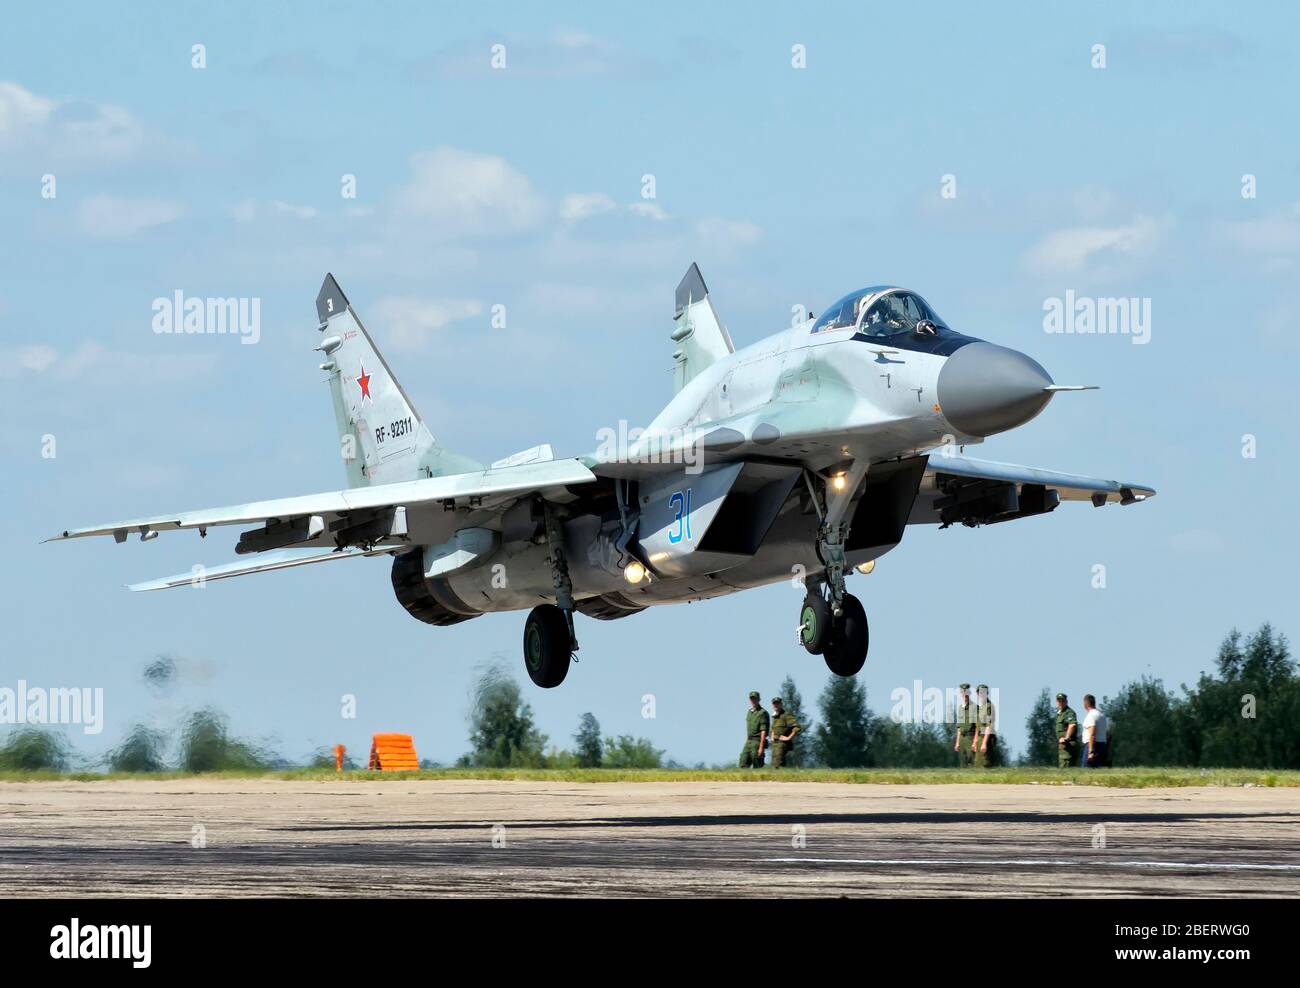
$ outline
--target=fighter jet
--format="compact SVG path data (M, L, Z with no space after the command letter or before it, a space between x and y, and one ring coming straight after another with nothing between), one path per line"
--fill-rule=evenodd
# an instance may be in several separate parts
M119 544L135 533L143 542L171 530L243 526L234 552L258 557L130 586L139 591L179 587L280 569L371 556L391 556L391 584L399 605L418 621L444 627L497 611L527 610L522 649L527 673L538 687L553 688L565 679L578 646L575 613L604 621L625 618L656 605L701 600L790 579L801 580L806 591L792 639L842 677L857 674L869 653L869 628L863 605L845 583L900 543L909 524L981 526L1050 513L1063 501L1131 505L1156 494L1150 486L967 458L961 448L1031 421L1060 392L1086 388L1060 385L1029 355L952 330L920 295L900 287L876 286L849 293L821 313L738 351L720 320L697 265L692 264L677 289L671 337L675 394L647 429L614 436L586 455L558 460L546 444L485 466L438 443L332 275L327 275L316 300L321 353L348 484L343 490L127 520L62 531L57 541L110 534Z

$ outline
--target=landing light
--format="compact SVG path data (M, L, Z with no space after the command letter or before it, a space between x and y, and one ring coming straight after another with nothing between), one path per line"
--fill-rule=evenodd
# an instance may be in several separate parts
M865 575L871 573L874 569L876 564L875 560L870 560L856 566L855 569L860 573Z
M647 575L645 566L638 561L634 560L624 568L624 576L628 583L635 585L641 582Z
M837 491L843 491L846 485L846 475L844 472L840 472L833 475L831 479L832 487Z

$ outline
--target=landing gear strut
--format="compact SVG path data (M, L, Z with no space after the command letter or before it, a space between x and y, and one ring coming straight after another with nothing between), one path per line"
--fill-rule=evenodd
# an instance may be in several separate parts
M818 555L826 568L826 580L831 610L837 619L842 615L842 604L845 596L846 546L850 531L851 518L849 512L853 497L867 472L870 463L864 459L858 459L845 471L834 475L831 480L823 482L824 512L820 506L814 492L814 505L818 507L821 523L817 535L816 546Z
M523 643L525 667L534 684L543 688L553 688L563 682L578 646L574 629L574 603L571 580L564 551L562 527L552 505L543 500L541 504L549 550L549 556L557 603L539 605L531 611L525 625Z
M867 472L869 464L866 459L855 460L848 469L823 482L820 499L810 476L805 474L821 523L817 532L816 548L818 556L825 566L824 585L811 587L801 609L800 641L811 654L822 654L830 671L839 676L853 676L863 667L869 647L868 623L861 602L845 589L846 549L851 520L850 509L853 497Z

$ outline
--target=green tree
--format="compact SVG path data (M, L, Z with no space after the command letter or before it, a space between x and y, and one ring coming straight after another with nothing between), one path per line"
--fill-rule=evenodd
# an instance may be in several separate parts
M1056 706L1054 696L1046 686L1037 697L1025 722L1028 746L1021 761L1023 765L1056 767L1059 763L1058 738L1055 729Z
M40 771L60 772L68 769L71 759L71 752L67 740L60 734L48 729L28 726L12 732L0 749L0 770L33 772Z
M807 767L813 764L816 755L813 730L813 723L804 708L802 697L791 676L787 675L781 684L779 694L784 702L784 709L794 717L801 729L793 748L786 756L786 764L793 768Z
M987 767L994 768L1004 767L1015 764L1014 752L1007 743L1004 735L999 734L996 738L996 745L987 761Z
M662 766L664 751L654 748L650 740L645 738L634 738L628 734L605 739L603 765L608 768L626 769L631 768L658 768Z
M1218 678L1202 674L1195 689L1189 690L1179 730L1192 760L1201 766L1267 768L1300 767L1300 733L1293 728L1300 716L1300 683L1287 639L1266 623L1245 641L1235 628L1221 644L1217 658Z
M581 716L578 730L573 736L576 748L575 754L577 767L590 768L601 767L603 760L602 742L599 723L592 713L588 712Z
M327 745L318 748L312 753L307 762L307 768L336 770L336 761L333 746ZM342 762L342 771L358 771L361 767L350 753L345 750ZM419 759L419 765L421 769L438 767L437 765L425 759Z
M1118 766L1156 766L1185 765L1189 763L1189 755L1180 725L1182 717L1179 700L1167 691L1160 680L1143 676L1138 680L1125 684L1116 696L1103 698L1100 709L1104 711L1111 726L1111 762Z
M855 677L843 677L833 676L821 694L818 701L821 718L815 729L815 753L818 763L831 768L860 767L872 764L868 748L873 719L867 706L866 692Z
M113 772L163 772L166 767L163 756L163 752L166 742L166 735L161 731L150 728L143 724L136 724L119 746L110 751L108 758L109 769Z
M276 759L269 751L250 742L231 737L226 716L211 707L190 713L182 723L181 734L180 768L184 771L196 773L218 771L262 771L272 766Z
M461 764L477 767L543 767L546 762L545 750L547 738L536 729L531 708L523 699L519 684L499 666L489 666L481 672L474 685L469 719L471 752L461 758Z
M952 739L945 724L915 722L897 723L887 717L871 716L867 750L869 758L867 764L878 767L905 768L950 767L954 762L955 754L952 749Z

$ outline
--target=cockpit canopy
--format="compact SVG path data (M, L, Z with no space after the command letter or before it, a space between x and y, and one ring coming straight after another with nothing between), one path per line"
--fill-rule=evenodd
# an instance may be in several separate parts
M919 295L904 289L887 286L877 286L860 290L845 296L830 306L814 324L812 333L850 328L868 336L885 337L903 333L917 333L918 322L922 324L922 333L949 329L946 325L927 303ZM925 326L925 320L934 326Z

